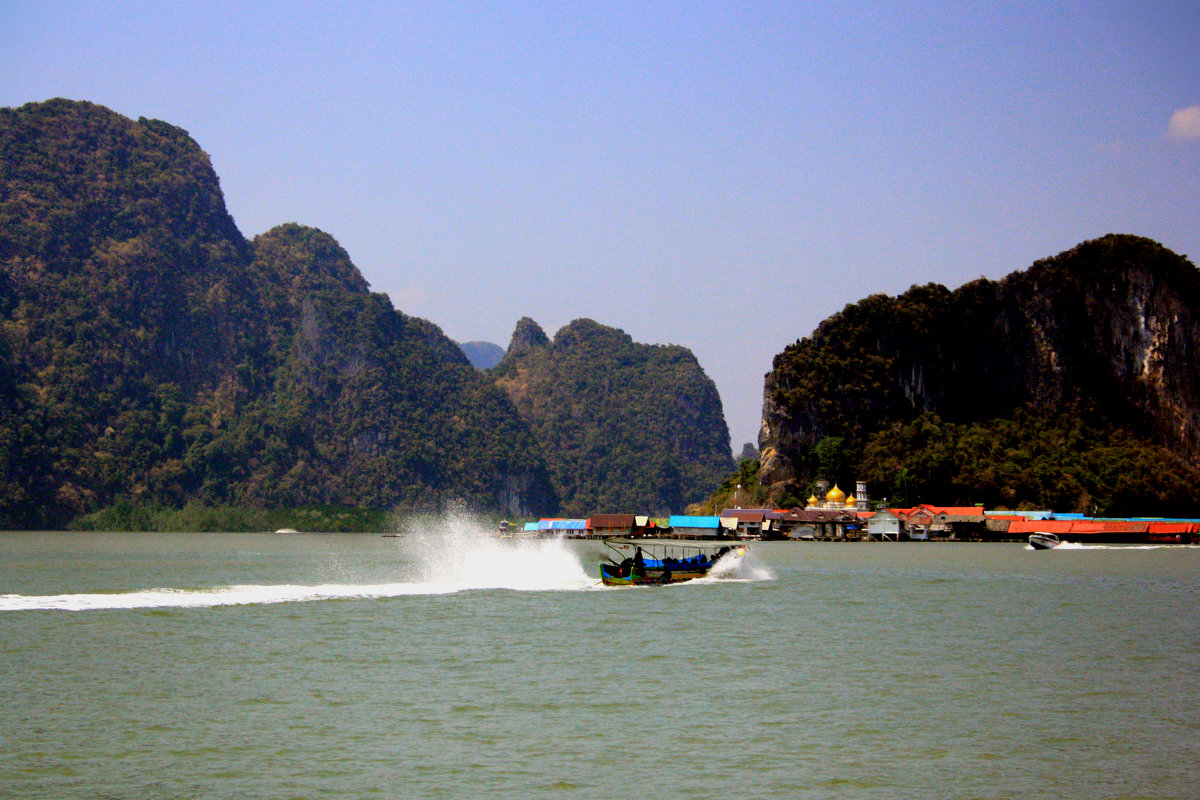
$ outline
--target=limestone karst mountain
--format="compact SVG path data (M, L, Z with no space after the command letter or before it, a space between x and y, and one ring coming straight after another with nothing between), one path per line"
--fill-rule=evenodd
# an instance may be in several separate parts
M505 358L493 371L541 445L565 514L585 514L595 511L632 510L659 514L682 510L689 504L701 500L728 474L732 464L729 436L716 388L686 347L638 344L625 332L583 318L559 330L552 341L531 318L518 322Z
M272 505L337 504L372 507L429 508L451 500L514 514L553 510L557 506L535 441L505 396L434 325L399 312L368 285L332 236L290 223L247 242L231 220L207 156L183 130L155 120L133 121L91 103L55 100L0 111L0 450L0 523L6 527L53 526L115 501L177 505L188 502Z
M980 279L953 291L938 285L915 286L898 298L875 294L845 308L777 356L765 384L760 478L777 501L802 499L814 479L871 481L874 496L886 495L901 503L923 499L948 504L979 502L995 507L1035 506L1103 513L1194 514L1199 500L1196 464L1200 449L1200 274L1190 261L1145 238L1110 234L996 281Z

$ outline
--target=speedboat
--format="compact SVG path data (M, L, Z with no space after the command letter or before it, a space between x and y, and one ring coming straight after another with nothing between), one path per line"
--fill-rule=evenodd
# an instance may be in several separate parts
M616 538L605 540L607 562L600 562L600 577L605 586L659 585L689 581L707 575L720 559L728 554L738 557L745 555L746 546L717 542L686 542L667 540L636 540Z
M1038 550L1052 549L1064 543L1056 534L1045 532L1038 532L1029 535L1029 544L1033 549Z

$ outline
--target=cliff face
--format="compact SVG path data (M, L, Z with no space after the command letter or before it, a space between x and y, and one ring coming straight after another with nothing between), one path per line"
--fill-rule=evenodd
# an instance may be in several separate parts
M208 158L184 131L155 120L132 121L90 103L55 100L0 112L0 527L54 526L120 499L177 506L192 501L286 506L311 503L430 508L450 499L514 514L553 510L555 498L531 435L505 395L471 367L461 351L432 324L397 312L384 295L370 294L366 281L331 236L310 228L285 224L247 243L230 219Z
M1200 453L1200 375L1196 366L1200 335L1200 275L1191 263L1150 240L1114 235L1088 242L997 282L980 279L952 292L935 285L915 287L900 297L872 296L846 308L777 356L765 384L762 434L762 478L778 492L799 490L821 470L813 450L823 439L836 438L853 462L861 460L880 431L930 415L945 423L963 426L1012 417L1018 411L1044 418L1084 414L1099 432L1116 428L1138 439L1194 461Z
M717 390L687 348L638 344L622 331L580 319L559 330L552 342L532 319L520 320L505 358L493 371L497 385L503 388L539 441L560 497L562 513L574 515L623 511L659 514L682 510L688 503L699 501L729 474L731 464L729 436Z
M58 100L0 111L0 251L5 309L22 323L8 326L18 350L28 354L34 341L58 352L67 344L77 345L77 355L91 357L86 368L102 377L121 371L127 357L147 365L155 379L182 384L195 391L212 387L234 356L240 319L258 312L244 267L250 251L227 213L207 157L182 130L154 120L133 122L92 104ZM52 359L50 352L38 352L40 360Z

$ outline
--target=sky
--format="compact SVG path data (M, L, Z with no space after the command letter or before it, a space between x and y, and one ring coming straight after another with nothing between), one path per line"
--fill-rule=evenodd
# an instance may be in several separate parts
M777 353L851 302L933 281L954 288L981 276L996 279L1108 232L1142 234L1194 260L1200 255L1200 4L1194 0L1119 2L654 2L412 2L356 3L0 0L0 107L61 97L96 102L129 117L159 118L188 131L211 158L233 219L248 239L288 221L320 228L338 240L372 286L404 313L429 319L455 340L507 344L518 319L531 316L552 336L566 323L584 317L623 330L639 342L689 347L720 391L735 453L758 437L764 377Z

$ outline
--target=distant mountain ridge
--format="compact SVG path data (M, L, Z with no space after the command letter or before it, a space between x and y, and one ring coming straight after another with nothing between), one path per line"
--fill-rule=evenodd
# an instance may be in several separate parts
M504 389L539 441L565 514L582 515L594 512L637 510L659 514L682 511L689 504L700 501L729 473L732 463L729 435L717 390L689 350L682 347L638 344L627 333L583 318L559 330L552 341L531 318L523 318L517 325L503 361L493 371L497 384Z
M491 342L473 341L458 344L461 349L473 366L481 370L488 370L498 365L503 358L505 351L502 347Z
M473 367L463 351L430 322L405 315L370 288L341 246L325 232L288 222L247 241L230 218L208 157L184 130L156 120L133 121L95 104L58 99L0 112L0 528L53 527L114 504L283 506L322 505L431 510L459 500L470 508L520 516L556 513L561 503L543 445L530 428L543 423L518 410L492 376ZM579 405L579 435L590 441L611 437L604 384L595 383ZM652 484L632 484L621 510L642 510L662 499ZM671 437L640 436L637 445L679 458ZM712 427L699 435L720 439L725 422L696 417ZM605 465L590 465L587 480L606 481ZM691 353L676 347L674 359L686 362ZM583 473L571 479L576 493ZM691 465L669 467L688 474Z
M1195 463L1200 451L1200 323L1200 274L1189 261L1142 237L1110 234L997 281L978 279L953 292L939 285L916 286L897 298L876 294L846 308L777 356L765 382L760 478L776 498L801 499L815 478L872 480L874 491L910 500L935 492L942 503L985 502L991 506L1052 505L1060 510L1196 514Z

